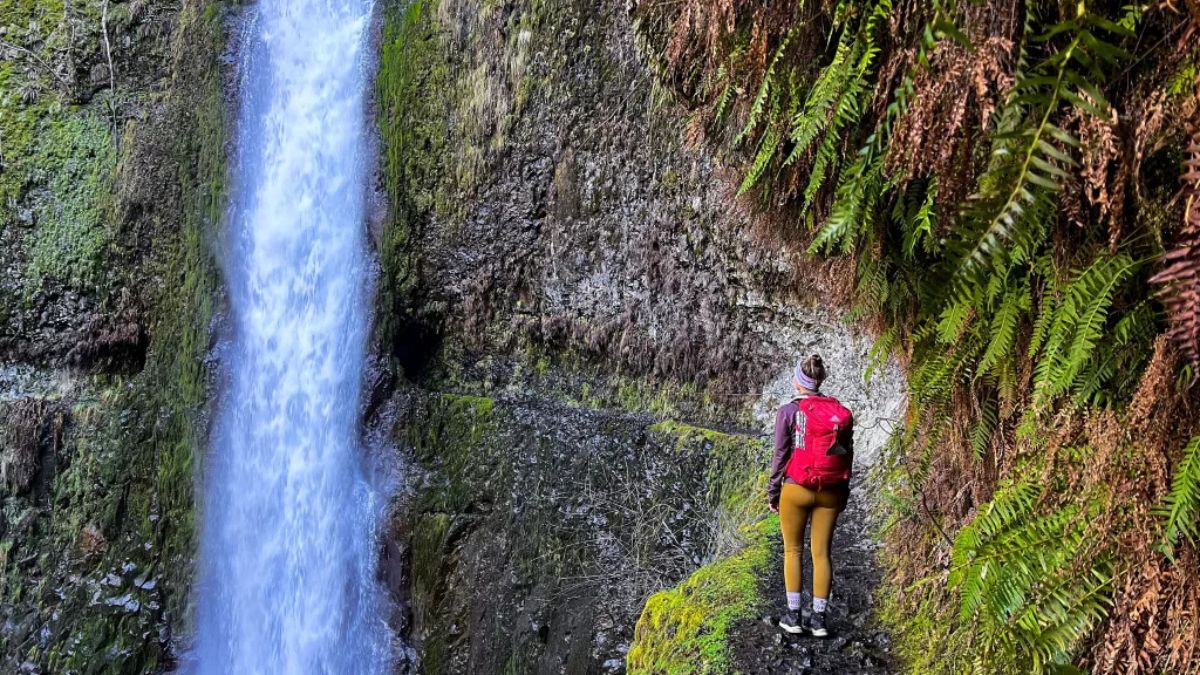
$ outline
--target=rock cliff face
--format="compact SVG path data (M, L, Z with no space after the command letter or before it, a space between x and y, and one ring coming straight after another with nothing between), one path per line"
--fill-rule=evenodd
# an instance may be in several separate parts
M684 145L681 114L654 88L636 44L624 3L473 3L445 0L387 6L377 96L388 212L375 229L382 264L376 329L382 365L373 397L374 424L411 453L411 489L398 503L391 548L396 594L411 611L401 624L429 672L623 672L644 601L712 561L720 567L688 583L711 602L698 604L662 598L647 628L675 632L680 613L691 612L695 641L667 641L645 634L630 667L652 670L711 639L717 626L758 609L755 577L774 561L760 483L769 455L764 429L789 390L788 368L797 356L820 350L834 373L828 387L860 411L864 466L903 404L897 369L889 363L866 385L869 342L851 331L838 312L840 270L809 262L781 242L778 229L741 210L721 169L705 152Z
M627 371L684 382L704 382L713 395L753 397L766 376L800 350L816 347L858 349L836 312L840 275L781 244L772 229L741 211L721 170L704 152L683 147L679 114L656 91L633 42L633 28L620 2L595 6L572 3L483 4L448 1L420 2L390 12L385 30L379 93L387 192L393 200L393 215L380 240L385 268L380 325L400 356L419 351L404 343L426 337L412 325L451 339L451 352L530 345L575 352Z
M221 80L222 6L211 2L1 2L0 7L0 239L4 262L0 275L0 570L0 671L150 673L170 662L172 634L185 623L193 546L193 474L203 437L203 415L208 393L206 360L217 279L208 251L223 209L225 115Z

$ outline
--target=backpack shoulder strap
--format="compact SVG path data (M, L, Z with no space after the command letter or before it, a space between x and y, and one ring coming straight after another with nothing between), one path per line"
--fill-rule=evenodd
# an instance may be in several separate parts
M794 400L797 404L797 410L793 422L793 448L799 450L804 448L804 438L807 426L807 414L800 403L805 399L798 398Z

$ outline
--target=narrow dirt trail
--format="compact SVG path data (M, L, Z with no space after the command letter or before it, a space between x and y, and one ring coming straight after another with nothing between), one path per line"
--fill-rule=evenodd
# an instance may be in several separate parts
M785 609L781 541L775 548L776 563L769 577L763 580L763 595L769 600L757 619L735 626L731 640L735 647L734 667L745 675L885 675L895 672L891 667L890 640L873 616L874 593L881 577L875 562L877 545L870 536L868 510L860 474L856 480L849 505L839 519L834 542L834 593L829 609L829 637L821 639L784 633L777 625L778 618ZM807 554L807 537L804 559L804 607L811 607L811 560Z

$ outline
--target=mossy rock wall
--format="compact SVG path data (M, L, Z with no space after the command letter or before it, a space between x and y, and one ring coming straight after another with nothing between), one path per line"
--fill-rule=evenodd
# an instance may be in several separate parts
M776 564L774 539L779 526L777 517L763 514L759 519L744 524L738 534L743 541L741 548L702 567L676 587L659 592L649 598L638 621L633 643L627 658L627 672L633 674L721 674L733 672L731 634L736 622L750 620L764 605L761 586L770 566Z
M534 399L503 399L410 391L405 412L397 419L397 434L414 448L415 468L425 474L397 517L397 527L409 536L411 632L425 673L574 673L623 671L635 621L647 596L680 581L692 570L726 550L741 548L724 524L742 521L761 493L760 468L766 449L762 439L664 423L625 413L574 408Z
M0 240L7 262L0 274L0 483L1 669L6 672L137 673L157 671L174 662L175 636L186 622L195 532L194 478L205 435L210 324L217 300L217 275L210 251L225 207L225 106L222 69L225 4L203 0L174 3L55 3L8 0L0 3L8 49L0 66Z
M702 442L714 460L707 473L710 489L722 494L714 518L714 556L679 585L657 592L647 600L639 618L626 665L630 674L670 673L674 675L698 673L732 673L730 634L735 623L749 619L763 606L762 587L769 566L776 563L778 517L771 515L764 499L766 480L762 457L769 447L764 441L758 448L738 437L666 421L653 427L658 433L670 435L680 447Z

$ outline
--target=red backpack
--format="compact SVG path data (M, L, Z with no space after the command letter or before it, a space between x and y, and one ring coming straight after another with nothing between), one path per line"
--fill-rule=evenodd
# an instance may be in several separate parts
M794 422L794 448L787 466L787 477L803 487L814 489L849 481L853 458L852 413L835 398L813 395L798 400L799 409Z

